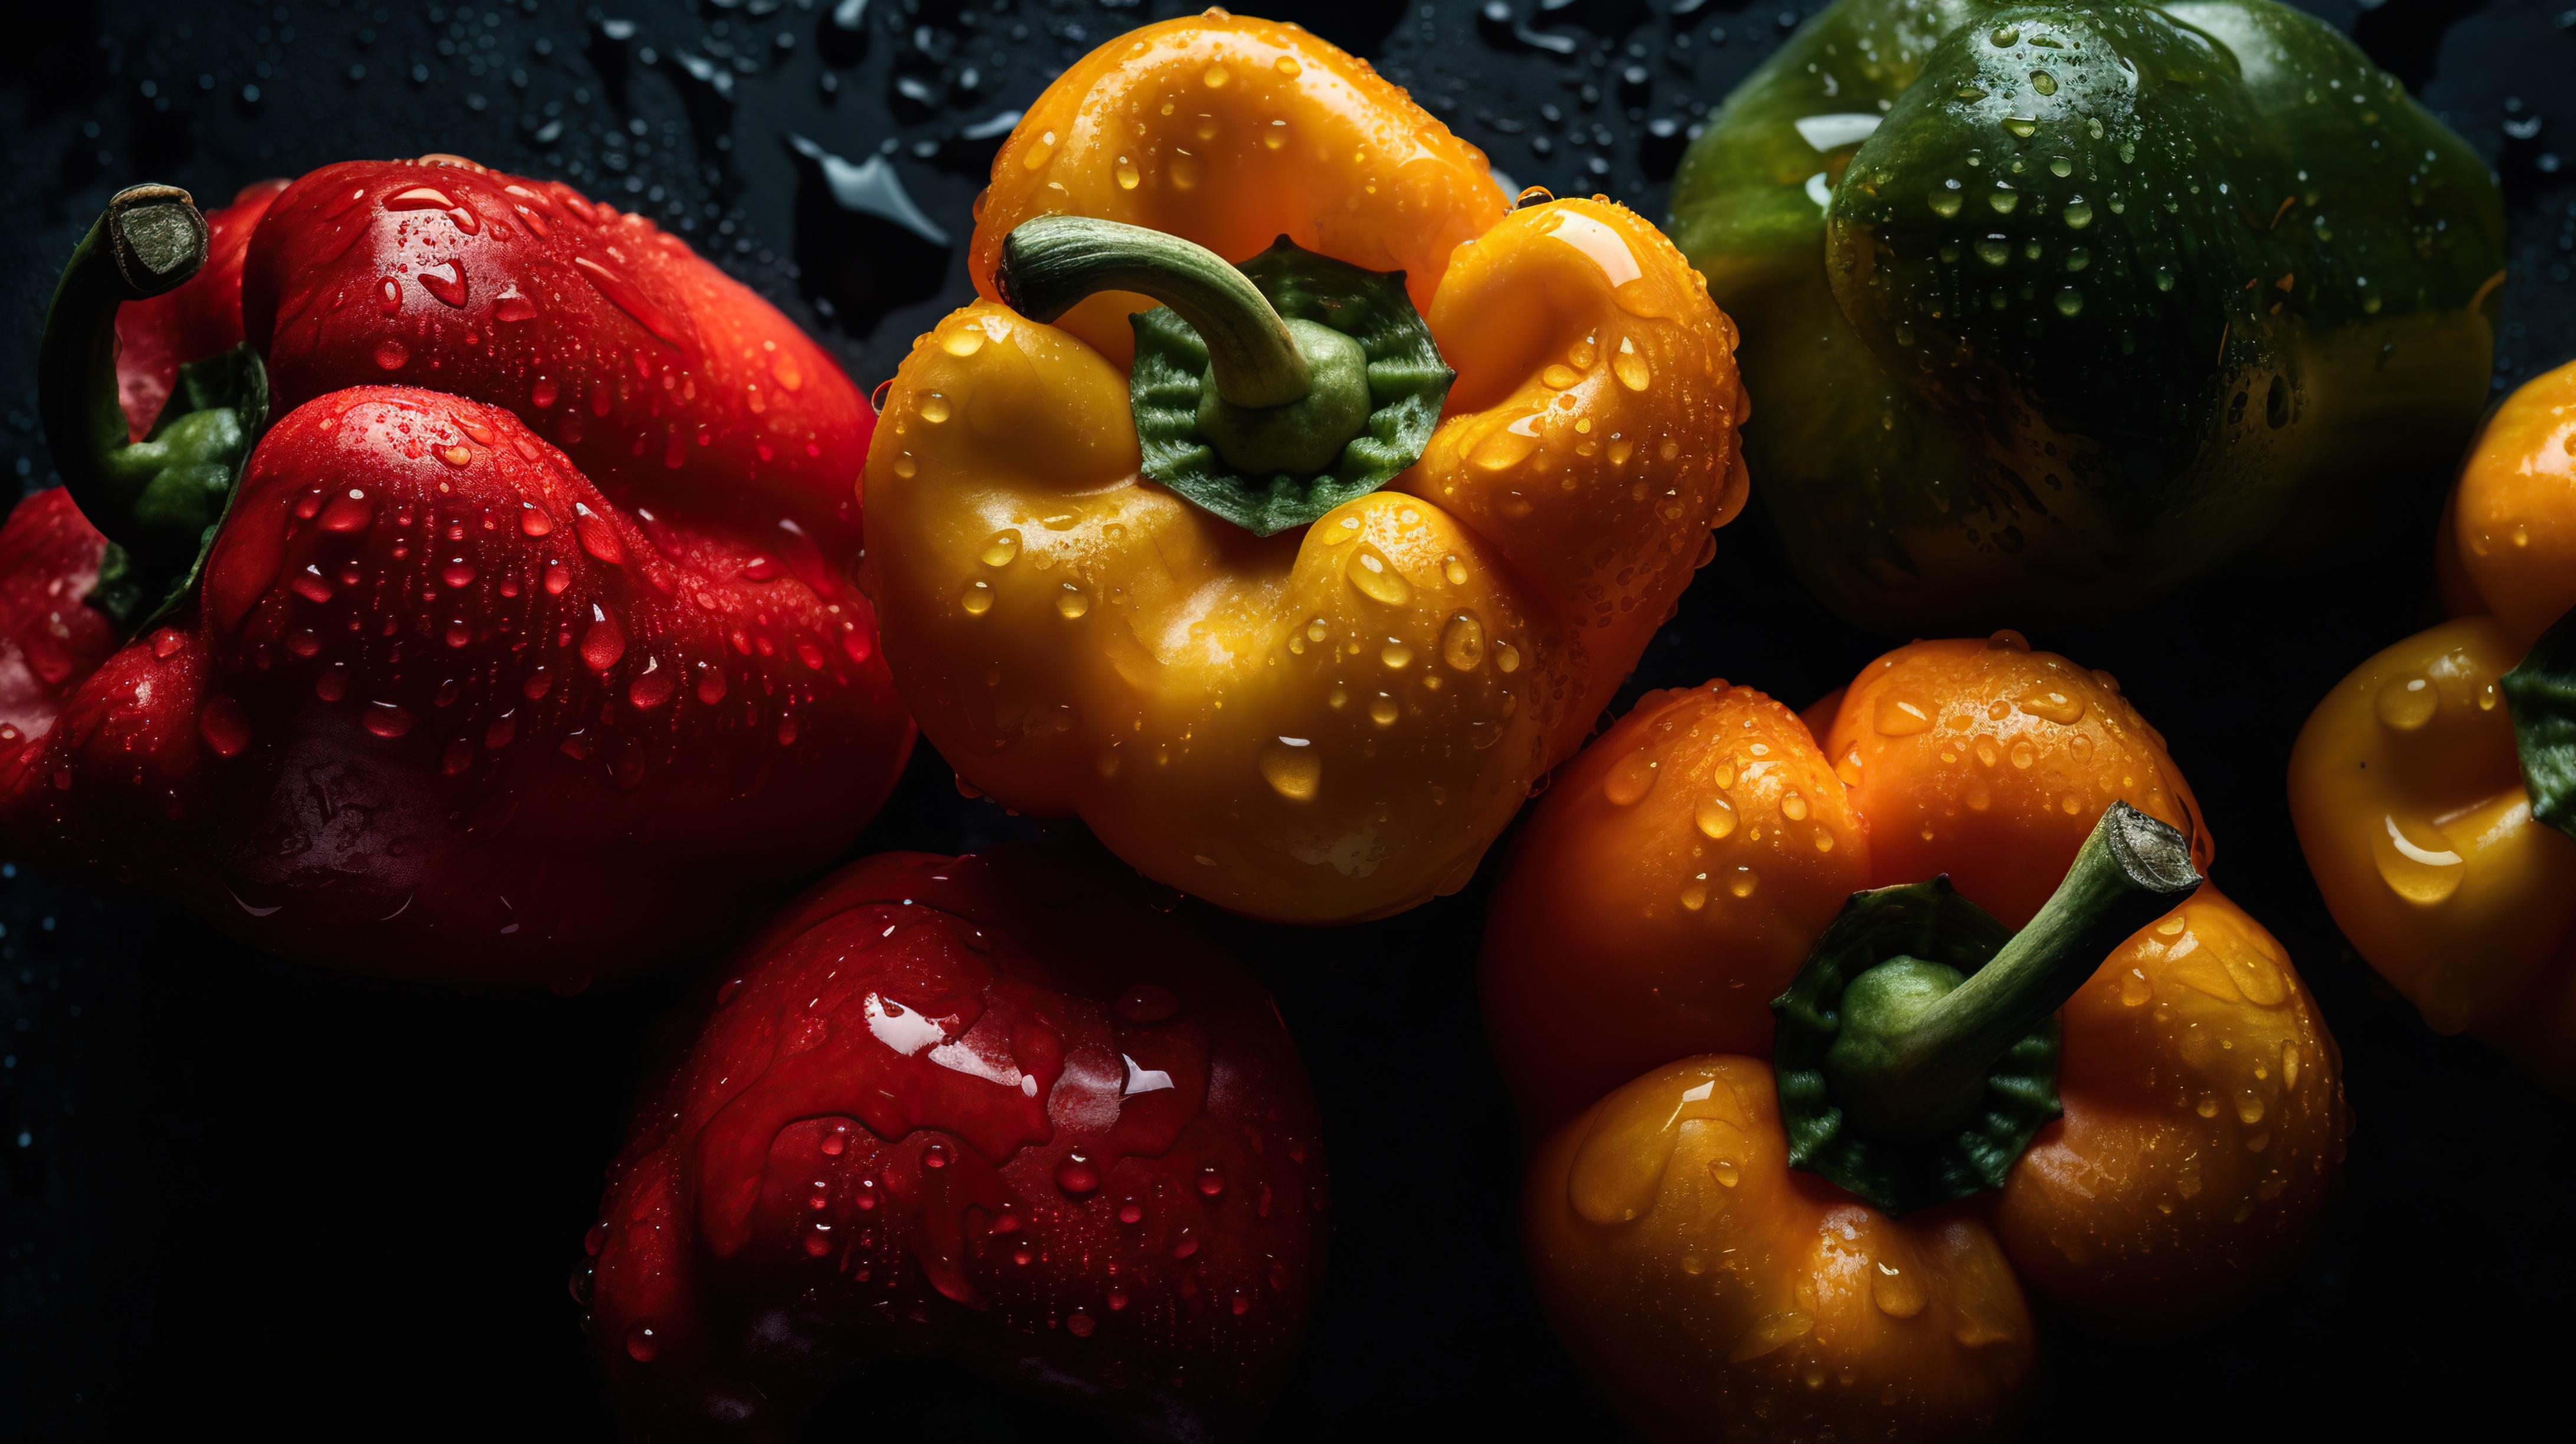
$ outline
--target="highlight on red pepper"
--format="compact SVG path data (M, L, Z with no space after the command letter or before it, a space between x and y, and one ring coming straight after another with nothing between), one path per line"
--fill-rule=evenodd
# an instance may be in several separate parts
M1990 641L1921 641L1882 657L1818 710L1824 745L1785 705L1727 682L1650 695L1564 771L1525 826L1495 895L1480 968L1489 1035L1532 1142L1523 1198L1524 1249L1543 1305L1569 1350L1620 1415L1653 1439L1981 1436L2008 1424L2030 1388L2037 1351L2029 1290L2109 1328L2155 1328L2204 1321L2237 1307L2299 1262L2332 1187L2348 1126L2335 1043L2279 943L2203 880L2210 836L2162 741L2110 680L2003 632Z
M846 867L791 905L725 963L698 1000L684 1048L642 1093L574 1284L617 1408L638 1437L787 1437L817 1395L859 1360L939 1357L1161 1438L1218 1438L1255 1417L1297 1348L1323 1269L1328 1197L1318 1119L1293 1042L1259 983L1197 932L1142 900L1140 883L1037 851L1008 848L961 858L887 853Z
M2356 951L2440 1032L2478 1036L2547 1088L2576 1098L2576 744L2576 441L2576 363L2526 382L2489 416L2454 485L2436 543L2436 571L2451 618L2366 659L2317 705L2291 752L2289 806L2306 859L2334 919Z
M871 532L865 571L900 684L929 737L968 785L1025 813L1079 816L1118 856L1157 880L1260 919L1325 925L1398 912L1463 886L1542 774L1573 753L1748 494L1736 434L1749 409L1732 362L1736 331L1673 246L1633 211L1599 199L1502 194L1483 156L1361 62L1293 26L1212 11L1123 35L1075 64L1034 103L1000 151L978 213L971 265L981 296L920 337L897 373L867 466Z
M784 317L644 218L453 157L343 163L252 189L208 218L174 187L138 186L118 195L66 267L42 339L40 410L66 488L29 498L0 529L0 635L17 639L26 675L0 674L0 832L22 857L133 882L181 901L240 937L290 957L379 973L465 983L573 982L654 965L722 941L733 918L843 849L891 788L913 736L877 648L873 609L843 574L861 548L855 477L874 415L837 366Z

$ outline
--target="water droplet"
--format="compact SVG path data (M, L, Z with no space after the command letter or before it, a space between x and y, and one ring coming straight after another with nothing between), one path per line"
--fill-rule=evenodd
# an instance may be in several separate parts
M1312 799L1318 791L1322 769L1320 757L1309 739L1281 737L1261 747L1257 765L1264 778L1278 794L1293 801L1304 802Z
M1414 655L1413 649L1401 640L1390 638L1381 648L1380 655L1383 665L1392 670L1399 670L1409 665Z
M1498 641L1493 646L1495 661L1498 671L1507 674L1516 672L1521 664L1521 656L1519 650L1510 642Z
M1075 1156L1061 1166L1056 1175L1058 1186L1068 1195L1075 1198L1087 1197L1100 1186L1101 1176L1097 1168L1080 1156Z
M1355 589L1372 600L1388 606L1403 606L1412 600L1413 588L1401 572L1373 546L1364 544L1352 552L1346 564L1346 577Z
M2030 72L2030 79L2033 90L2041 96L2053 95L2058 89L2057 81L2051 72L2043 69Z
M1730 1189L1736 1187L1740 1180L1740 1171L1738 1166L1732 1159L1721 1158L1710 1161L1709 1169L1714 1180L1721 1186Z
M658 666L658 658L648 662L646 670L634 677L628 688L628 699L631 705L640 710L654 710L669 701L675 688L676 678L673 672Z
M251 734L247 713L235 699L219 693L208 695L199 713L199 735L219 757L228 758L238 755L247 747Z
M1634 351L1632 339L1623 337L1618 352L1612 357L1612 369L1619 382L1631 391L1644 391L1651 382L1652 372L1648 362Z
M1622 807L1632 805L1648 794L1654 786L1659 769L1658 760L1641 748L1627 754L1613 764L1603 784L1603 795L1611 804Z
M985 566L996 568L1007 567L1018 557L1021 547L1021 535L1017 529L1004 529L988 537L980 553L980 559Z
M1980 260L1991 266L2001 267L2009 260L2010 247L2001 236L1991 236L1977 240L1973 248Z
M1943 219L1955 218L1960 212L1963 198L1958 191L1949 189L1933 191L1928 198L1928 205L1935 215Z
M1792 821L1803 821L1809 814L1809 805L1803 794L1793 788L1785 791L1780 802L1780 809L1783 816Z
M593 671L605 671L622 657L626 644L626 638L617 621L594 603L592 622L579 647L584 663Z
M1088 594L1075 584L1065 582L1054 598L1054 605L1060 616L1068 620L1079 619L1087 613L1092 603Z
M2069 318L2077 316L2083 308L2084 300L2081 292L2074 288L2070 287L2059 290L2054 299L2054 306L2058 313Z
M1117 183L1123 190L1135 190L1141 182L1141 172L1127 157L1121 156L1114 169L1114 175Z
M1484 633L1480 620L1471 612L1460 612L1451 619L1443 634L1442 653L1444 662L1454 670L1471 671L1481 663L1485 649Z
M614 529L602 518L589 510L585 504L576 503L575 531L583 550L599 561L612 566L622 566L625 560L622 543Z
M2018 705L2021 711L2061 725L2071 725L2081 720L2087 709L2086 701L2055 689L2039 685L2019 698Z
M667 315L623 276L590 257L576 255L572 263L606 299L626 313L653 336L669 344L679 345L681 332Z
M1756 890L1758 885L1758 875L1751 868L1740 868L1728 884L1728 890L1731 895L1739 899L1749 898Z
M2052 156L2047 163L2051 174L2064 179L2071 174L2072 166L2070 158L2063 156Z
M416 716L400 706L386 702L379 702L372 705L365 717L364 724L367 730L377 737L389 739L403 736L417 724Z
M1696 813L1696 822L1702 833L1712 840L1722 840L1733 834L1738 824L1738 815L1732 803L1725 796L1712 796L1699 804Z
M2425 676L2417 674L2390 680L2380 688L2375 698L2375 710L2379 723L2393 730L2407 732L2421 728L2439 711L2440 695Z
M2036 121L2030 118L2014 116L2004 118L2001 123L2008 132L2017 138L2028 139L2036 132Z
M1400 711L1397 703L1384 693L1380 693L1370 702L1368 710L1373 721L1381 727L1390 726L1398 720Z
M353 488L334 497L323 510L317 524L322 530L337 533L353 533L365 530L371 526L375 516L373 504L367 500L361 490Z
M643 1325L636 1325L628 1332L625 1343L626 1349L631 1358L640 1363L650 1363L657 1357L660 1346L653 1329Z
M1928 1292L1914 1271L1901 1270L1882 1261L1872 1261L1871 1293L1873 1302L1880 1311L1894 1318L1905 1319L1920 1313L1928 1301Z
M401 369L408 361L408 350L400 340L392 337L386 337L379 340L373 351L374 359L381 369L392 371Z
M540 378L532 385L531 398L533 405L539 409L550 408L558 398L559 388L553 380L546 378Z
M1932 721L1922 706L1910 700L1889 697L1880 699L1874 711L1873 721L1875 730L1882 736L1903 736L1918 734L1930 729Z
M1199 158L1187 151L1175 149L1166 168L1166 173L1174 189L1182 191L1194 190L1201 177L1203 168Z
M452 262L424 267L415 274L424 289L441 302L451 307L462 308L468 300L468 283L461 268Z
M1997 48L2010 48L2019 42L2020 37L2017 27L2005 26L1992 30L1989 35L1990 43Z
M531 299L513 290L498 298L494 311L495 319L504 323L518 323L533 319L540 313ZM540 407L550 402L539 402Z
M1231 77L1228 68L1221 63L1209 65L1202 75L1203 84L1209 89L1222 89L1228 84Z
M993 590L987 582L977 578L968 584L961 597L961 606L969 615L980 616L990 611L995 601Z
M1274 68L1279 75L1293 79L1301 74L1302 68L1299 61L1293 57L1283 55L1274 60Z
M2006 189L1998 189L1988 194L1986 198L1991 208L1999 215L2010 215L2017 209L2020 199L2020 193Z

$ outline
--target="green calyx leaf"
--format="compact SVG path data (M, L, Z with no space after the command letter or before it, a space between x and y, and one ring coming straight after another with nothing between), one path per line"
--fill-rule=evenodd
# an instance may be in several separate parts
M1334 508L1386 485L1421 457L1454 376L1404 289L1402 273L1376 273L1303 250L1284 238L1238 267L1278 312L1314 374L1314 388L1303 399L1273 407L1237 407L1219 397L1207 345L1169 305L1131 317L1137 345L1130 400L1147 476L1211 513L1263 536L1310 524Z
M2537 640L2519 664L2498 682L2512 720L2520 766L2535 819L2576 838L2576 611L2562 616Z
M117 621L128 636L140 632L178 607L192 593L237 490L239 476L268 417L269 392L262 358L246 343L224 354L180 366L177 385L148 438L122 447L102 459L102 469L129 494L128 512L138 527L167 544L156 550L162 563L157 569L121 544L115 544L87 601ZM168 563L186 557L174 573Z
M2171 827L2118 802L2099 819L2049 903L2017 934L1953 891L1946 879L1856 893L1826 930L1787 990L1775 1001L1775 1077L1791 1167L1821 1175L1892 1216L2001 1186L2037 1131L2061 1113L2055 1085L2060 1033L2055 1013L2120 943L2199 886L2187 839Z
M1893 1140L1866 1130L1836 1098L1827 1063L1841 1037L1846 1000L1854 984L1884 969L1903 982L1944 981L1943 994L1987 963L2012 936L2011 931L1953 889L1944 875L1928 882L1855 892L1825 931L1790 987L1774 1000L1776 1083L1791 1167L1821 1175L1892 1216L1999 1186L2035 1132L2061 1112L2054 1086L2059 1036L2055 1018L2047 1018L2008 1050L1988 1072L1978 1110L1944 1133Z

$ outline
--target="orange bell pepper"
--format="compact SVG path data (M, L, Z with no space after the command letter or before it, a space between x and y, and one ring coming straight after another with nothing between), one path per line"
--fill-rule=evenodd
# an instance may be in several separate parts
M923 336L898 372L866 471L869 587L899 684L926 733L967 784L1024 813L1081 816L1117 854L1152 877L1255 917L1321 924L1395 912L1462 885L1539 777L1573 752L1747 492L1735 432L1747 409L1731 358L1736 334L1685 262L1652 226L1616 204L1576 199L1510 206L1479 154L1355 59L1293 27L1211 13L1136 30L1079 61L1033 105L999 155L978 212L971 267L982 296ZM1226 519L1158 470L1137 343L1153 302L1093 276L1052 305L1031 300L1034 237L1051 236L1054 255L1105 237L1210 306L1191 319L1271 335L1283 324L1232 270L1279 238L1348 267L1403 274L1390 306L1419 313L1453 382L1421 415L1438 423L1392 483L1262 535ZM1212 339L1210 397L1238 404Z
M1968 1437L2007 1422L2028 1388L2035 1343L2026 1289L2114 1327L2176 1325L2231 1309L2299 1259L2331 1186L2348 1126L2336 1047L2280 944L2217 890L2132 899L2064 942L2069 900L2119 829L2161 835L2186 886L2212 857L2208 828L2162 741L2111 681L2001 633L1994 640L1919 642L1881 657L1832 703L1821 748L1799 716L1755 690L1724 684L1650 695L1562 773L1525 827L1492 906L1481 965L1488 1032L1534 1143L1524 1190L1524 1246L1542 1301L1573 1355L1625 1418L1652 1438ZM1803 1142L1823 1100L1868 1147L1918 1145L1870 1136L1873 1103L1844 1054L1774 1084L1792 1045L1776 1025L1855 915L1893 899L1940 897L1939 874L1985 913L1992 962L2058 957L2035 1027L2010 1057L2053 1055L2054 1116L1996 1158L1992 1184L1876 1205L1814 1171L1823 1153ZM1923 1139L2013 1110L2001 1064L1969 1118L1924 1129ZM1854 1037L1874 1006L1853 982L1835 1024ZM1920 967L1911 947L1856 976Z
M2576 847L2564 809L2566 739L2549 735L2551 719L2569 712L2552 683L2567 667L2549 654L2576 595L2576 363L2525 383L2489 418L2454 487L2436 544L2436 575L2454 619L2399 642L2363 662L2318 705L2292 751L2288 794L2302 849L2331 912L2357 952L2444 1033L2467 1031L2490 1043L2546 1087L2576 1097Z

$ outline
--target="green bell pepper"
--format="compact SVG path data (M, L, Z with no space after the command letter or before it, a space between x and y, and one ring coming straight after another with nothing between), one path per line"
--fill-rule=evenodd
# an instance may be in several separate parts
M2328 557L2374 518L2432 503L2486 401L2503 272L2504 218L2496 180L2476 154L2335 30L2270 0L1994 4L1979 0L1842 0L1813 19L1734 93L1682 162L1668 228L1744 331L1739 360L1759 413L1744 434L1755 487L1804 583L1833 610L1868 627L1906 634L2113 620L2264 540L2266 555Z

